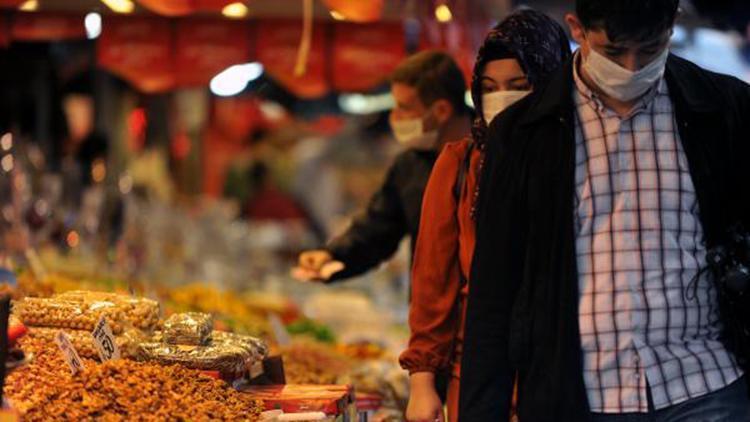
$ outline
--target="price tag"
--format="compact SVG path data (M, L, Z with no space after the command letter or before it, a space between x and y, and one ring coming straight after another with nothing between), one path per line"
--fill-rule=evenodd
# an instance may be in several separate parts
M264 374L264 370L263 363L262 361L258 361L253 364L250 368L250 378L251 380L260 376Z
M68 335L64 331L59 331L55 337L55 341L62 352L65 360L69 366L73 375L84 369L83 363L77 352L72 344Z
M108 325L104 316L101 316L92 333L94 345L100 357L102 362L114 359L120 359L121 355L119 349L116 344L115 338L109 325Z

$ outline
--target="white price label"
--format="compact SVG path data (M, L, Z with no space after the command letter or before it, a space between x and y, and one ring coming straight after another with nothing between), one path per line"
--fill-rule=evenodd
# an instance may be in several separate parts
M65 360L69 366L73 375L84 369L83 362L72 344L68 335L64 331L59 331L55 337L55 342L62 352Z
M115 338L109 325L108 325L104 316L101 316L92 333L94 345L103 363L104 362L113 359L120 359L121 355L116 343Z
M260 376L264 374L264 370L263 363L262 361L258 361L253 364L250 368L250 378L251 380Z

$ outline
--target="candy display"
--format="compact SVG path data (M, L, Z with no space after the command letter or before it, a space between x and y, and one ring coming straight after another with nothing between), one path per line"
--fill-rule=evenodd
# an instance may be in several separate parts
M198 345L206 345L211 339L211 334L213 330L213 320L210 314L192 312L171 315L164 323L162 333L164 342L171 344Z

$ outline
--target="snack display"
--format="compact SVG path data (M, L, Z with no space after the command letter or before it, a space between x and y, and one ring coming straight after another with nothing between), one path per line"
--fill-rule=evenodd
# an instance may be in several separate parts
M261 403L249 395L238 392L222 381L213 379L197 371L178 366L165 366L122 359L99 364L87 359L85 370L73 377L55 346L29 338L23 342L24 348L33 352L36 357L31 364L12 373L7 378L4 392L12 404L22 415L24 421L71 420L105 420L110 421L133 420L198 420L257 421L262 410Z
M139 348L139 359L146 361L154 361L164 365L180 364L189 368L210 371L218 371L225 377L230 378L243 375L266 356L267 349L260 340L253 339L250 337L227 333L216 332L212 341L205 346L179 345L165 343L161 333L157 333L150 342L142 343Z
M351 371L354 366L354 361L327 346L308 341L298 341L282 349L282 354L284 361L285 376L288 383L293 384L337 384L339 379Z
M196 345L205 345L210 341L213 328L213 320L211 315L204 313L189 312L171 315L163 324L163 336L164 342L171 344Z
M158 302L145 299L137 299L121 295L87 292L73 292L69 294L60 295L52 298L25 298L14 307L18 316L26 325L42 327L61 328L92 331L100 317L104 316L115 334L121 334L126 328L131 327L147 330L154 329L158 322L159 310Z
M143 330L153 330L158 325L160 314L160 307L157 301L145 298L104 292L92 292L91 291L69 291L56 296L59 300L72 301L78 303L103 302L107 302L115 304L125 315L125 320L136 328Z
M139 344L147 339L141 331L131 329L123 332L122 334L115 337L115 342L120 352L122 357L133 359L137 357ZM79 356L99 360L99 355L94 346L91 332L83 330L64 330L69 337ZM55 328L35 327L28 331L29 338L47 342L54 345L54 339L60 329Z

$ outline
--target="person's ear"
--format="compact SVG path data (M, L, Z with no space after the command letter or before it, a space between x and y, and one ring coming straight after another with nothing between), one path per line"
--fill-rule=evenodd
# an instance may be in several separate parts
M443 125L453 116L454 112L454 107L448 100L444 99L439 99L434 102L432 106L433 112L436 119L439 125Z
M583 26L579 19L576 15L572 13L565 14L565 21L569 28L572 37L574 41L580 45L584 44L585 38L585 31Z

